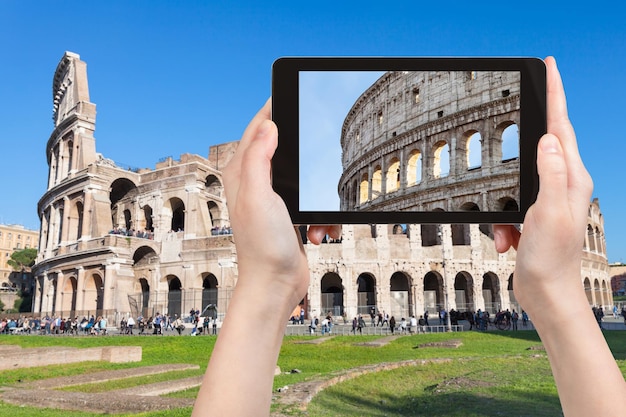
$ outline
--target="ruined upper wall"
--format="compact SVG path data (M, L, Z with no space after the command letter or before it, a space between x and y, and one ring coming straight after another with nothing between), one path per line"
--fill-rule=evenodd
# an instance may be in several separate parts
M208 158L210 167L211 167L217 170L223 170L224 168L233 157L237 149L239 141L235 141L233 142L229 142L212 146L210 146Z
M86 108L92 106L81 106L84 108L79 108L79 103L90 103L87 75L86 63L80 60L80 55L70 52L66 52L57 67L53 79L52 93L53 101L53 118L55 127L59 126L63 120L76 111L93 113L95 117L95 109Z

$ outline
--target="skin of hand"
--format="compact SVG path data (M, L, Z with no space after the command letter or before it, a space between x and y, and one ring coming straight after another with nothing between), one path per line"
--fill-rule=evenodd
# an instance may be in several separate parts
M564 90L555 60L550 56L545 60L547 71L547 134L542 137L538 145L537 164L540 186L536 201L527 212L521 234L515 227L508 225L493 226L496 249L503 253L513 246L517 251L513 284L515 297L528 313L546 349L565 416L620 415L623 411L619 402L614 399L626 397L626 383L593 316L581 282L581 261L589 204L593 186L591 178L584 166L579 154L574 131L568 117Z
M295 307L306 295L310 278L308 264L300 236L292 223L284 202L273 190L271 184L271 160L278 143L278 129L271 119L271 100L266 104L251 121L244 133L235 154L222 173L230 218L237 254L238 280L193 410L193 416L260 416L269 414L274 372L287 320ZM342 229L338 226L311 226L307 231L309 241L318 245L326 234L338 239Z

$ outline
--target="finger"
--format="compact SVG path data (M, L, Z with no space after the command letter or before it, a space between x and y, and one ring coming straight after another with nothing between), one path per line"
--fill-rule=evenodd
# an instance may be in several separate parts
M569 120L565 95L561 78L554 58L549 56L546 60L547 75L548 133L554 134L560 142L567 166L568 186L570 192L568 200L574 207L581 207L589 201L593 185L590 177L579 154L575 133ZM586 208L580 211L579 216L586 216Z
M243 134L241 139L238 144L237 150L235 154L231 159L223 171L223 178L227 197L231 205L235 204L235 199L238 192L242 167L242 158L252 140L257 134L258 126L265 120L270 119L271 113L271 97L250 122Z
M548 133L541 138L538 146L537 161L537 167L539 178L539 191L535 205L541 208L538 212L542 215L547 215L549 220L558 222L559 218L563 216L571 216L568 188L568 168L566 164L564 153L561 143L557 137L552 134Z
M252 195L257 194L258 198L252 200L257 201L261 198L272 198L273 192L271 185L271 161L278 142L278 134L276 125L270 120L263 120L257 127L257 129L241 156L241 164L242 168L240 178L239 190L247 195Z
M307 232L307 237L310 242L314 244L320 244L323 240L326 235L327 235L334 239L339 239L341 236L341 225L314 225L310 226Z
M507 251L512 247L517 250L518 245L520 236L520 232L512 225L493 225L494 241L497 253L503 253Z

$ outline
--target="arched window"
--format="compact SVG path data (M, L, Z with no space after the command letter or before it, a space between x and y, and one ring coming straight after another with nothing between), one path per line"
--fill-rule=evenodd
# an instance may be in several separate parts
M408 317L411 313L410 297L410 279L404 272L394 272L390 279L391 313L397 319L404 317Z
M357 312L360 314L369 314L370 308L372 307L376 307L376 297L375 299L376 290L375 281L373 276L367 273L363 273L358 276L357 281L357 290L358 294L357 307Z
M337 317L343 315L343 290L342 279L338 274L329 272L322 277L321 284L321 306L322 310L321 314L326 314L330 312Z
M377 198L381 195L382 191L382 169L380 165L378 165L374 170L372 178L372 200L376 199Z
M443 280L440 274L434 271L429 271L424 277L424 281L423 285L424 291L424 305L425 311L436 312L443 308Z
M480 167L482 162L481 147L482 140L480 132L474 132L468 136L466 144L466 159L467 169L471 170Z
M214 318L217 311L218 301L218 282L216 277L212 274L206 274L203 279L202 302L202 311L206 310L208 315Z
M182 302L182 285L179 279L175 276L167 276L168 286L168 302L167 306L168 310L167 313L173 317L177 313L181 318Z
M440 178L448 176L450 170L449 149L449 145L444 141L440 141L435 144L433 156L434 156L433 163L433 174L434 178Z
M503 130L502 137L502 161L506 161L518 158L519 156L519 129L517 124L512 124Z
M393 158L387 171L386 182L386 191L387 193L395 191L400 188L400 162L398 158Z
M361 178L361 180L359 190L359 204L363 204L367 202L369 197L369 183L367 174L363 174Z
M455 277L454 287L455 291L456 307L457 311L473 311L474 309L473 277L466 271L460 271Z
M421 153L417 150L415 150L410 153L407 166L407 186L411 186L417 184L421 182L422 176L422 162Z

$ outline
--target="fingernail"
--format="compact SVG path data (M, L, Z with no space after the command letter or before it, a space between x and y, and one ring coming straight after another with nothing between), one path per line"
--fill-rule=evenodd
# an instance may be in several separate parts
M542 152L546 153L557 154L561 154L561 149L560 144L557 138L553 135L545 135L540 142L540 148Z

